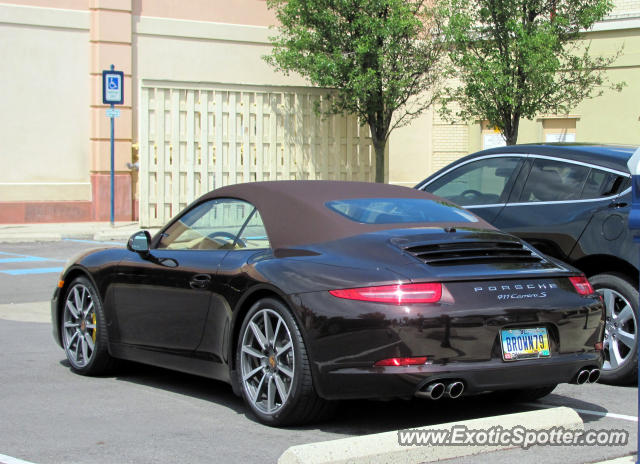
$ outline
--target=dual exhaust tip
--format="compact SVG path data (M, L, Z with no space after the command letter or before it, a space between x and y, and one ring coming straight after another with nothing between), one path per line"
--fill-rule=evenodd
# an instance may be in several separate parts
M422 398L427 398L433 400L438 400L445 396L452 399L456 399L462 395L465 389L464 383L460 381L454 381L447 384L443 382L434 382L429 384L425 387L417 391L415 395ZM583 369L578 372L575 378L575 383L579 385L587 383L596 383L600 377L600 369L594 368L596 369Z
M600 369L581 369L576 376L575 381L576 384L581 385L587 383L595 383L599 380L600 376Z
M416 392L416 396L433 400L437 400L446 395L449 398L455 399L461 396L465 388L463 382L459 381L456 381L446 384L442 382L436 382L429 384L424 388Z

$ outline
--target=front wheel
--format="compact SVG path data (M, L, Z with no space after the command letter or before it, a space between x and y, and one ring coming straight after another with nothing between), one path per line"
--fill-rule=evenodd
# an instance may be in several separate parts
M603 346L605 360L602 367L600 380L605 383L624 385L637 381L638 360L637 355L638 331L638 311L639 297L638 290L620 275L612 274L599 274L588 279L595 290L602 296L606 311L605 333Z
M60 330L63 347L67 358L74 372L84 375L99 375L105 373L113 367L114 361L108 353L107 343L106 323L100 298L92 283L86 277L79 277L72 281L65 294L64 306L60 320Z
M236 354L238 381L245 402L259 421L269 425L281 426L307 423L317 420L327 412L328 403L317 395L314 389L308 357L304 342L298 325L287 307L281 301L271 298L265 298L255 303L248 312L241 327Z

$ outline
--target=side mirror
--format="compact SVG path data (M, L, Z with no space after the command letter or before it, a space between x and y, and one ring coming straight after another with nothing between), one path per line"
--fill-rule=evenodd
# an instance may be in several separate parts
M150 247L151 237L149 232L145 230L134 233L129 239L127 245L127 249L131 251L145 255L149 253Z

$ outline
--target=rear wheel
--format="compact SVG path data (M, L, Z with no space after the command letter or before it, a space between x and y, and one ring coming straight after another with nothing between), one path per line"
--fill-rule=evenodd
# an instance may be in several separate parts
M86 277L79 277L72 281L65 294L64 306L60 320L60 330L63 347L67 358L74 372L84 375L101 375L113 367L114 361L108 353L107 342L106 323L100 298L92 283Z
M628 384L637 380L638 307L639 291L621 275L611 274L598 274L589 279L595 290L602 296L606 310L605 334L603 347L605 360L602 367L600 382L616 384Z
M244 400L258 420L266 424L280 426L306 423L318 420L328 412L329 404L317 395L313 386L308 357L301 333L295 320L286 306L281 302L272 298L266 298L255 303L247 314L241 328L236 354L238 382L241 387Z

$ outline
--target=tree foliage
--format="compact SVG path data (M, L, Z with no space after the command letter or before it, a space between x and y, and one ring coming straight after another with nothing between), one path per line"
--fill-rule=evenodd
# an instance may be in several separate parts
M294 71L309 80L313 85L333 89L328 100L327 113L348 113L357 115L361 123L369 125L376 154L376 182L384 182L384 153L387 140L392 130L407 123L433 103L433 93L426 94L437 85L442 74L439 65L444 47L440 40L433 41L432 37L439 25L438 16L428 2L420 0L267 0L267 6L275 11L279 24L278 29L279 35L271 38L273 50L265 59L279 70L287 73Z
M455 78L460 85L447 88L443 100L442 114L452 117L451 103L456 101L460 108L454 116L466 120L483 119L499 129L509 145L516 144L520 118L533 119L536 114L546 113L565 114L584 99L601 95L605 87L620 90L623 84L610 84L603 71L619 56L597 57L591 56L589 44L580 40L584 31L603 18L612 8L611 0L445 0L449 19L443 31L450 48L449 53L450 63L449 76Z

